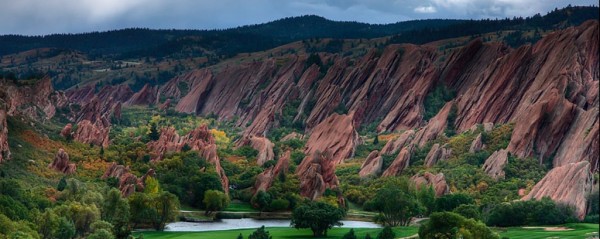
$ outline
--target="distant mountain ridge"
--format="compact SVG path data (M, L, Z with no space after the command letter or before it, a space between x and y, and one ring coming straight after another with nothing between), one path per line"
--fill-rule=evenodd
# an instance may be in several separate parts
M460 36L500 30L537 28L546 29L555 29L578 25L589 19L598 19L598 7L570 7L557 9L543 16L539 14L532 17L495 20L458 20L440 19L407 21L389 24L372 24L353 22L334 21L313 15L285 18L266 23L221 30L156 30L136 28L109 31L74 34L55 34L44 36L31 36L9 35L0 36L0 56L38 48L58 48L78 50L94 56L111 55L120 58L149 56L154 57L168 56L177 52L187 45L199 46L219 56L232 56L239 53L260 51L296 41L314 38L336 38L341 39L374 38L397 35L391 39L395 43L414 43L421 44L425 42Z

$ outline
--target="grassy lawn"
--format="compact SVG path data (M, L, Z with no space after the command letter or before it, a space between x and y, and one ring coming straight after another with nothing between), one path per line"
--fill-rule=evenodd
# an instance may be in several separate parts
M258 212L256 209L252 208L252 207L249 203L237 201L232 201L229 205L224 211L235 212Z
M222 239L235 239L241 233L246 238L256 229L242 229L240 230L214 231L206 232L143 232L144 239ZM289 239L312 238L312 232L308 229L302 229L300 230L292 228L266 228L273 237L273 239ZM411 236L418 233L418 227L401 227L394 229L397 237ZM365 228L361 228L357 229L354 229L358 238L364 238L367 232L370 234L372 238L375 238L381 229ZM335 228L328 231L328 238L342 238L342 236L350 230L349 228ZM141 233L135 233L136 237Z
M558 231L554 232L545 230L541 228L531 229L517 227L505 229L499 233L501 237L507 237L511 239L537 239L548 238L573 239L578 238L576 239L586 238L594 233L598 236L599 224L582 223L566 224L565 227L571 228L576 230L564 231Z

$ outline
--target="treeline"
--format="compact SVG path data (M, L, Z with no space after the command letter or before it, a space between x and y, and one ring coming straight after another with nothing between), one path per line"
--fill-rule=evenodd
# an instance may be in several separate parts
M598 7L569 7L562 9L557 9L543 16L539 14L532 17L494 20L450 20L446 19L405 21L392 24L373 24L333 21L313 15L287 18L267 23L222 30L155 30L139 28L77 34L56 34L45 36L28 36L10 35L0 36L0 56L43 47L65 48L86 52L90 57L111 56L118 58L145 57L163 57L181 53L203 56L207 51L219 57L227 57L244 52L254 52L268 49L295 41L316 38L354 39L361 38L374 38L398 34L392 38L391 43L413 43L418 44L442 39L500 30L537 28L548 29L577 25L588 19L598 19Z

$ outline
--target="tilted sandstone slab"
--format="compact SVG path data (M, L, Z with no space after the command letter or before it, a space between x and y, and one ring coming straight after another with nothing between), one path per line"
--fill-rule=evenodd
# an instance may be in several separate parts
M146 84L142 89L131 96L125 103L125 105L131 106L132 105L152 105L157 103L158 97L158 88Z
M432 147L426 156L424 163L425 167L433 167L438 161L442 161L447 159L451 156L452 150L448 148L446 144L441 146L437 143L432 146Z
M329 152L320 152L318 151L306 157L303 161L301 165L297 168L296 173L300 180L300 194L312 200L319 198L325 191L327 189L337 188L339 184L338 178L335 174L335 164Z
M253 136L249 136L242 140L241 146L242 145L248 145L258 151L257 160L257 165L261 166L266 162L274 159L274 155L273 148L275 145L270 140L265 137Z
M287 173L288 167L289 167L291 151L287 150L284 155L280 157L275 165L265 169L262 173L257 176L253 189L255 193L259 191L266 191L272 186L274 181L278 178L280 174Z
M474 153L478 152L484 148L484 146L482 138L482 133L478 134L476 138L472 141L471 145L469 148L469 153Z
M419 189L424 186L433 188L437 197L439 197L449 193L450 192L449 187L446 181L443 173L435 174L430 173L426 172L420 176L420 174L414 175L411 179L415 184L418 190Z
M373 150L367 157L364 163L363 163L359 172L359 176L362 178L375 175L376 176L380 174L382 170L383 163L383 159L382 157L377 150Z
M544 197L548 197L557 202L567 204L575 207L576 216L581 220L585 217L586 213L587 200L586 196L590 191L592 187L592 177L590 163L586 161L568 164L554 168L540 181L534 186L527 196L523 197L522 200L540 199Z
M440 135L444 133L444 130L447 126L447 119L454 104L452 101L445 104L443 108L439 111L437 115L430 119L427 125L416 133L413 143L419 147L422 147L428 142L435 139Z
M155 172L153 169L149 169L142 177L138 177L129 171L129 166L120 165L114 162L106 169L106 170L101 179L114 178L118 178L118 187L123 197L127 197L135 192L143 192L145 187L146 177L155 177Z
M311 133L306 145L305 154L310 155L316 152L330 152L333 163L337 165L353 155L355 147L361 142L353 123L353 113L346 115L339 115L335 113L329 117L314 128Z
M504 168L505 166L508 162L508 150L502 149L497 151L496 151L490 156L486 160L482 168L489 176L497 180L498 179L504 179L505 175Z
M407 130L402 133L399 137L394 140L392 140L388 141L381 151L381 154L389 155L397 153L399 150L411 143L413 138L414 138L415 132L415 131L411 129L412 130Z
M394 160L390 166L383 172L382 177L395 176L399 175L401 172L409 166L411 154L412 152L412 148L413 147L409 146L403 148L398 155Z

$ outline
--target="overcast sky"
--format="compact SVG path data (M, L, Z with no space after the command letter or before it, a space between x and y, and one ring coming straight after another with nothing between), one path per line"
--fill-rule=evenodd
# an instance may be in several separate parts
M311 14L318 15L334 20L343 20L373 23L388 23L416 19L445 18L475 19L488 18L500 18L518 16L528 16L538 13L545 13L555 8L560 8L569 4L576 5L598 5L598 0L0 0L0 34L13 34L40 35L54 33L73 33L137 27L151 28L202 29L228 28L243 25L267 22L285 17Z

